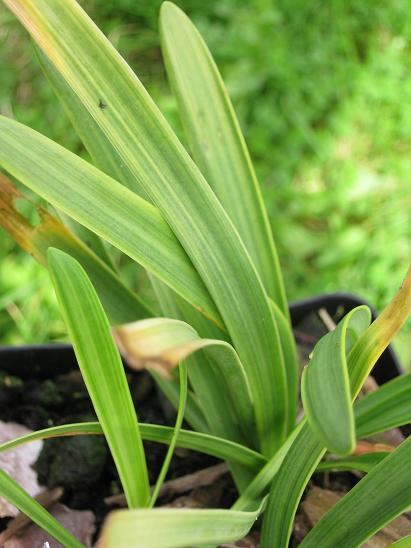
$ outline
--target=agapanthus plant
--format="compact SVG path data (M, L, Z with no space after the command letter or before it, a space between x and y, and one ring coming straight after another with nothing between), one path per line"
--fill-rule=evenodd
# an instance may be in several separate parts
M411 505L410 440L406 440L393 452L368 458L366 467L352 457L358 439L411 421L411 379L406 374L356 403L356 397L372 368L408 316L411 306L411 270L391 303L373 324L367 306L355 308L317 344L302 377L301 395L306 417L296 423L299 386L297 356L276 248L259 186L232 106L216 66L200 34L180 9L166 1L160 15L161 42L167 71L187 138L184 147L132 70L74 0L4 0L34 39L37 58L91 157L91 164L19 122L0 116L0 167L55 208L56 214L39 208L40 222L33 227L15 205L23 197L6 176L0 178L0 222L21 245L49 269L61 309L98 421L50 428L1 445L1 451L31 440L78 433L104 434L116 464L129 509L110 513L100 540L100 546L179 547L227 543L245 536L259 515L262 521L261 547L287 547L296 510L307 483L327 451L343 457L332 462L334 467L352 467L369 473L319 521L303 541L302 547L357 546ZM226 460L239 494L233 508L204 510L154 508L175 445L201 451ZM132 403L118 347L132 368L149 368L159 386L178 410L175 428L140 423ZM0 492L66 547L80 543L8 476L1 471ZM128 290L112 263L107 242L141 265L149 275L158 303L154 312L142 296ZM169 445L165 462L153 491L149 486L143 438ZM183 417L194 430L181 429Z

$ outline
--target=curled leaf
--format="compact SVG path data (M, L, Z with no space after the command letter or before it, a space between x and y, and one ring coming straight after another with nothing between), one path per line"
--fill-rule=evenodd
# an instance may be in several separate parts
M153 369L168 379L170 370L177 366L181 361L197 350L205 346L193 328L184 322L162 318L150 318L148 319L127 324L114 329L115 338L121 352L130 367L139 370L149 367Z
M254 416L247 376L238 355L232 346L224 341L213 339L202 339L190 325L182 321L165 318L152 318L117 327L114 331L114 335L120 350L127 362L132 368L139 369L147 367L153 369L164 377L169 378L171 372L180 362L194 353L201 350L211 355L213 364L221 370L223 380L226 384L225 392L232 401L232 407L237 418L238 423L245 433L250 428L254 428Z
M347 314L335 329L320 339L314 349L313 354L308 366L304 370L302 380L302 398L308 421L310 425L330 451L343 455L352 453L355 447L355 424L347 362L348 353L369 324L371 317L369 309L365 306L356 308Z

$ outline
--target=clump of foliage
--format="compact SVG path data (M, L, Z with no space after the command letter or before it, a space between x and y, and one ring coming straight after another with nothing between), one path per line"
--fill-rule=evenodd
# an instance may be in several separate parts
M287 271L286 284L288 296L293 299L330 291L352 289L381 310L389 300L392 289L390 278L392 272L399 271L411 253L411 214L408 185L409 162L410 106L406 98L411 85L410 56L410 13L407 0L393 2L357 0L324 4L282 0L275 2L224 0L182 0L181 5L201 30L221 70L245 135L262 188L283 268ZM0 39L2 54L0 60L0 111L30 126L84 157L86 153L32 55L28 37L8 9L0 11ZM82 5L130 64L184 142L175 101L167 85L160 53L157 16L161 0L144 3L131 0L83 0ZM0 234L0 257L4 266L0 272L0 341L6 344L42 342L60 338L64 331L46 273L19 251L8 237ZM406 368L410 365L409 342L411 325L409 321L394 343ZM144 274L138 277L139 290L146 290ZM22 294L21 285L28 285L27 293ZM121 267L124 276L125 260L123 256ZM129 277L136 288L136 276ZM127 264L127 273L136 268Z
M218 71L199 32L178 8L167 1L160 12L161 40L168 76L177 101L190 153L182 145L139 80L100 31L73 0L5 0L36 42L38 59L94 162L89 163L42 135L6 117L0 117L0 167L57 209L60 219L39 207L37 221L27 220L18 207L24 198L5 175L0 178L1 222L18 243L49 269L56 296L99 422L58 426L0 445L1 451L33 439L78 433L105 434L130 508L111 513L102 532L101 546L178 547L231 542L245 535L259 515L262 519L262 546L287 547L295 512L307 482L327 451L345 458L334 466L346 467L358 439L410 421L411 410L406 401L411 389L409 375L395 380L357 403L353 403L373 366L406 319L411 308L411 269L393 301L373 324L368 307L358 307L345 316L336 329L320 340L302 377L301 393L306 417L297 424L298 375L296 353L278 257L259 187L235 114ZM367 459L367 475L311 530L301 546L359 545L411 504L411 479L408 471L411 443L409 438L393 452ZM198 510L153 508L175 446L180 445L226 459L240 496L231 510ZM147 367L178 411L174 429L138 423L116 343L132 368ZM0 492L66 547L79 543L2 471ZM115 269L106 241L148 270L157 301L151 304L125 286ZM150 492L142 439L146 438L170 446L155 488ZM180 428L184 417L194 431ZM366 468L356 458L356 469Z

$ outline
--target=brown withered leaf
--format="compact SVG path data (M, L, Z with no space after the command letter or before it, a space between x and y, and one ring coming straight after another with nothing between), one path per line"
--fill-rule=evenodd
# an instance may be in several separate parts
M46 263L46 252L48 247L53 244L58 247L62 243L70 242L72 235L63 224L42 207L37 207L36 210L39 217L39 222L32 225L26 217L20 213L17 206L18 202L24 202L30 205L31 201L16 188L8 177L0 172L0 226L6 230L21 247L43 265Z
M187 324L181 321L164 318L150 318L123 325L114 329L113 334L122 355L130 367L139 370L146 368L151 368L163 376L169 378L171 370L175 367L184 359L194 352L209 345L209 340L200 339L197 333Z
M353 455L360 455L377 452L390 452L394 451L395 447L384 443L374 443L367 441L363 440L357 442Z

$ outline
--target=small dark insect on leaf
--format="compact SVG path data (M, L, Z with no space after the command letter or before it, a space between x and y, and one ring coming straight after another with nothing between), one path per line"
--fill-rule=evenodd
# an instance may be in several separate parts
M107 104L102 101L104 100L100 99L99 98L99 102L98 105L100 109L104 110L107 106Z

